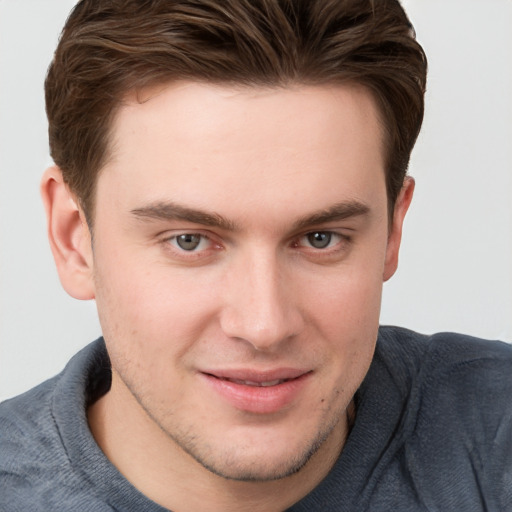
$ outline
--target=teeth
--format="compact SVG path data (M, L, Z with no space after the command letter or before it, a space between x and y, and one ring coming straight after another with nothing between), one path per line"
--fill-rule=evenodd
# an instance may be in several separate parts
M283 383L287 379L277 379L272 381L262 382L247 381L243 380L231 379L225 379L237 384L246 385L246 386L263 387L268 387L277 385Z
M260 386L265 387L274 386L279 384L283 382L284 382L284 380L278 379L277 380L266 382L261 383Z

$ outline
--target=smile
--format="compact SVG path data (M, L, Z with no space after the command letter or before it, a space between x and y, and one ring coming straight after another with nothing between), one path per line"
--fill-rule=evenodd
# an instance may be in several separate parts
M272 414L288 409L296 403L304 393L308 383L313 375L312 371L283 369L269 372L255 372L243 370L235 371L225 371L205 372L200 374L214 394L223 403L240 411L257 414Z
M247 386L264 387L270 387L278 385L290 380L291 379L278 379L270 381L260 382L251 381L245 380L233 379L225 378L227 379L222 379L237 384L239 384Z

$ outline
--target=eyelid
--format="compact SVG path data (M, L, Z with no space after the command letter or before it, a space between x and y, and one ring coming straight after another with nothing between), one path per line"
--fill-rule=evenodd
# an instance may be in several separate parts
M307 239L312 235L322 234L327 235L331 238L329 241L329 245L330 245L333 239L339 242L339 240L343 238L343 236L337 232L325 230L315 230L308 232L303 235L298 239L300 240Z
M178 230L166 231L159 235L159 241L164 247L167 252L171 253L173 257L180 259L186 260L206 258L207 256L211 255L213 250L222 248L222 244L218 241L212 235L201 230L193 229L182 229ZM182 235L192 235L201 237L201 239L208 242L208 246L201 249L196 249L188 251L181 248L172 242Z
M293 236L293 239L296 240L306 237L309 235L317 233L324 233L338 236L342 238L348 239L352 236L348 233L355 231L355 230L348 228L314 228L310 229L301 232Z
M173 245L179 252L191 253L204 251L208 247L203 247L206 243L211 245L211 239L201 234L195 233L183 233L172 236L166 240ZM179 241L180 237L190 236L198 238L199 240L197 247L191 248L193 249L188 250L180 246Z
M343 229L343 231L334 229L327 229L311 229L296 236L293 240L292 245L294 248L302 250L306 254L317 257L330 257L343 253L348 250L352 242L352 236L346 233L346 231L354 231L352 230ZM302 240L315 233L325 233L337 237L337 240L333 243L330 241L328 246L324 248L316 248L308 243L302 243Z
M195 235L204 238L212 240L215 236L206 230L195 228L178 228L174 229L170 228L172 229L167 229L158 233L156 236L158 238L162 241L173 239L183 235Z

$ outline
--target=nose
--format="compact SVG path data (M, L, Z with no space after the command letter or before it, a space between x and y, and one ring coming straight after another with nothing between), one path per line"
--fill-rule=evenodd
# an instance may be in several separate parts
M222 331L229 337L244 340L251 345L255 350L271 352L277 350L283 342L300 334L304 327L304 319L298 304L296 287L289 270L283 268L276 257L253 254L249 257L241 258L235 266L231 266L229 274L226 278L223 296L224 300L220 319Z

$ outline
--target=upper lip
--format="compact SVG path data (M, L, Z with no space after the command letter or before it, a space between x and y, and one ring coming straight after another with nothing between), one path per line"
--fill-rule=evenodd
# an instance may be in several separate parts
M224 369L202 370L201 373L213 376L220 379L255 382L256 383L261 383L282 380L289 380L297 378L309 373L312 370L308 370L296 368L278 368L274 369L261 370L249 369Z

